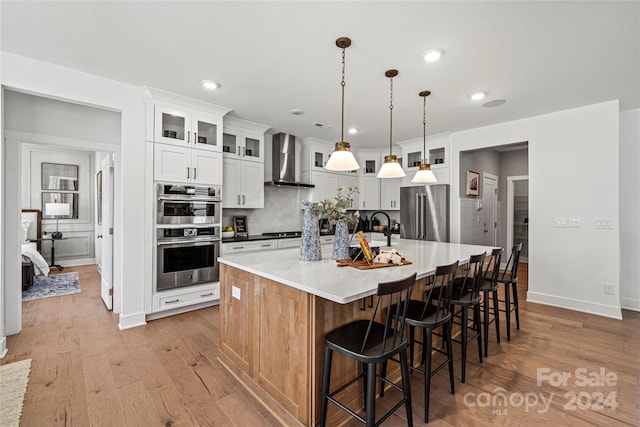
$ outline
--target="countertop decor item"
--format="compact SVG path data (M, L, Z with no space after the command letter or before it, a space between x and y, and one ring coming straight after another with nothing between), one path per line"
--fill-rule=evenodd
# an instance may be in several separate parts
M300 259L306 261L317 261L322 259L320 238L319 221L317 217L311 212L311 208L314 206L314 202L304 201L303 202L304 213L302 235L300 249Z
M438 182L427 160L426 141L426 97L432 93L429 91L422 91L418 94L423 98L423 162L419 164L419 168L411 182L418 183L433 183Z
M317 203L308 210L319 219L327 219L331 224L335 224L335 233L333 259L342 259L349 258L349 233L348 228L349 224L354 225L359 221L360 216L359 211L353 211L347 210L353 205L353 195L360 192L357 186L349 187L345 193L345 187L338 187L336 196L333 201L326 199Z
M342 49L342 70L341 91L342 95L341 102L341 137L340 141L335 143L335 150L330 156L325 166L325 169L333 171L350 171L359 169L360 167L350 149L350 143L344 141L344 90L346 85L345 82L345 49L351 45L351 40L346 37L341 37L336 40L336 46Z

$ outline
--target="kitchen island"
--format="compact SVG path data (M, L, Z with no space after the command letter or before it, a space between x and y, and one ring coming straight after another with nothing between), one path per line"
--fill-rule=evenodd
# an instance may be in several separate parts
M221 318L220 345L220 362L284 424L317 425L319 418L320 394L324 349L324 337L329 331L357 319L367 318L371 315L367 297L375 294L378 283L400 279L416 272L418 281L414 289L415 298L420 298L419 291L438 265L449 264L456 261L465 262L471 255L491 251L491 247L400 239L392 246L413 264L368 270L360 270L350 267L337 267L335 261L331 259L331 247L323 247L323 259L319 261L299 261L299 248L257 253L237 254L220 257L220 314ZM360 368L354 361L340 356L333 359L332 384L337 385L344 379L354 376ZM357 406L361 398L361 388L357 386L345 391L345 399ZM330 405L328 424L334 425L340 422L347 414Z

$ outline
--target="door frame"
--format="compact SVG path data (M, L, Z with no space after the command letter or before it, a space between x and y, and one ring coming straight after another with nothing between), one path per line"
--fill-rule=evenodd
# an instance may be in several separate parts
M482 196L483 204L485 197L484 190L484 186L487 178L495 181L495 189L494 196L492 199L492 204L494 220L493 233L493 245L497 245L498 235L497 231L498 229L498 193L499 177L490 173L483 172L483 179L482 190L483 188ZM486 227L486 220L484 224Z
M507 195L507 221L506 228L507 226L506 240L506 260L510 257L513 244L513 240L514 236L513 233L514 211L514 181L520 181L529 180L529 175L519 175L515 176L506 176L507 183L506 187Z

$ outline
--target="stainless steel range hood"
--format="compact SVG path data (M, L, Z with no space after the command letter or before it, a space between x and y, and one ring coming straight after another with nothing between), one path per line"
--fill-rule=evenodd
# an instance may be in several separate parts
M314 188L315 185L295 181L295 136L283 133L273 134L272 140L271 155L271 176L266 179L272 178L264 183L265 185L286 187L309 188Z

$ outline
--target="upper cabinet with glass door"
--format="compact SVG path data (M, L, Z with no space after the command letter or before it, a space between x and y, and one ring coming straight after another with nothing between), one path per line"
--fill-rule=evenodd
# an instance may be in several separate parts
M257 123L229 117L224 120L224 126L222 144L222 149L225 158L234 158L242 160L258 162L264 162L264 139L264 133L271 127Z
M213 151L222 151L222 117L199 112L191 112L164 105L155 105L154 124L154 141L159 142L192 147Z

